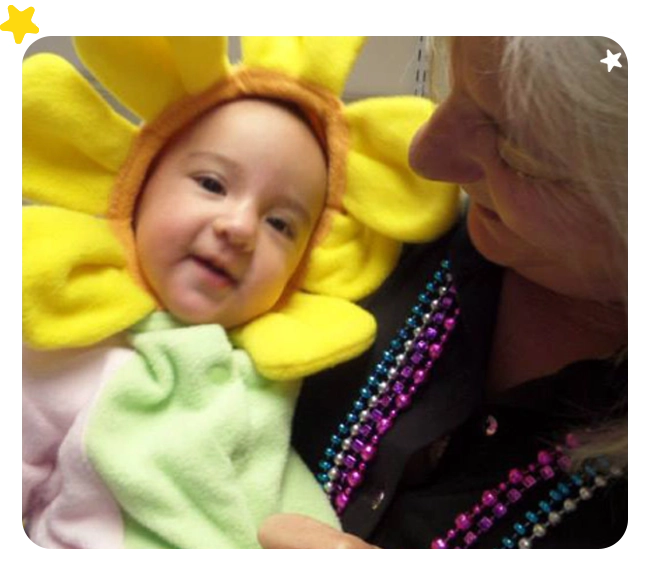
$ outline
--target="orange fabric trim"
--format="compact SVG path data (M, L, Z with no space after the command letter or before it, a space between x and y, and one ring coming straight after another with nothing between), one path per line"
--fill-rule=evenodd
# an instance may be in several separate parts
M311 119L316 118L316 133L325 135L328 166L328 191L325 206L303 258L277 306L284 302L287 297L301 285L310 253L317 244L324 239L331 226L332 211L343 211L343 197L346 187L346 163L349 146L349 130L343 114L343 102L332 93L320 87L265 69L251 69L238 66L229 76L200 94L184 98L168 107L152 122L142 127L119 174L110 196L108 216L113 231L125 248L128 258L128 268L132 276L149 294L153 294L144 279L137 259L133 227L133 218L135 207L151 163L171 139L205 112L222 103L247 97L259 97L280 99L295 103L302 108Z

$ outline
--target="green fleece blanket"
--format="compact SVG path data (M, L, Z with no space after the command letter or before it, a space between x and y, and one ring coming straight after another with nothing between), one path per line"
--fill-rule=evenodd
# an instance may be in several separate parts
M289 445L291 421L299 382L272 382L257 374L246 352L233 349L222 327L213 325L182 326L166 313L155 313L137 326L130 337L137 355L120 369L105 386L91 414L84 444L91 462L118 502L124 519L126 548L259 548L256 537L258 526L267 516L279 512L304 513L338 527L337 520L325 496L310 472Z

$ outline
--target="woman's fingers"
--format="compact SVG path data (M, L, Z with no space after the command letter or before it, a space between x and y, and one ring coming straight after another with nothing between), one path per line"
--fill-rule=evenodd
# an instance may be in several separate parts
M377 548L352 535L345 533L305 516L289 514L277 514L266 519L258 532L258 538L262 547L266 549L368 549Z

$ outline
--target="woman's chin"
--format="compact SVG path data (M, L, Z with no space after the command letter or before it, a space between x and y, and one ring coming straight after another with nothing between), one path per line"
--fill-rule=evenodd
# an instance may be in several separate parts
M506 266L505 256L511 248L506 248L504 242L500 226L500 221L484 212L477 204L472 204L467 215L467 227L470 239L473 245L480 254L488 260L499 265Z
M470 208L467 217L467 229L472 243L478 252L489 261L501 266L513 268L523 267L535 262L539 252L537 248L531 248L527 243L508 228L502 221L496 213L483 209L474 203Z

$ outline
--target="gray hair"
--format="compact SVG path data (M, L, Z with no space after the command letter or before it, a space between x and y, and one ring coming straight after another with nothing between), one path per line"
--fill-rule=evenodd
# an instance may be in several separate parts
M503 81L508 114L521 132L536 129L548 132L540 138L540 153L535 156L550 162L567 177L575 181L584 199L589 202L617 238L619 251L609 257L610 277L620 284L620 293L627 294L628 249L628 90L627 86L628 74L626 60L622 57L622 68L615 67L610 73L601 61L608 49L614 54L622 52L618 45L606 37L505 37L503 43L504 52L502 61Z
M614 55L622 50L615 42L604 37L524 37L500 37L502 52L500 74L507 118L514 126L510 134L511 146L532 147L532 154L516 154L517 158L529 159L549 165L555 176L566 178L575 184L580 200L586 202L593 211L591 220L604 221L617 242L615 251L608 259L608 278L617 286L626 306L628 261L628 113L627 66L625 56L620 57L622 68L616 67L609 73L606 65L600 62L609 49ZM431 85L432 97L443 100L449 90L451 37L430 37L431 50ZM539 140L530 136L537 130L542 131Z
M529 156L547 163L560 175L570 179L577 189L582 201L587 201L597 216L591 220L604 220L610 233L617 238L616 251L609 256L607 275L623 297L623 306L627 308L628 244L628 75L626 58L618 44L606 37L502 37L501 82L507 116L514 125L513 140L518 146L536 147ZM584 446L576 454L576 461L604 452L620 463L626 464L627 428L625 420L580 435ZM431 77L432 97L443 100L449 89L450 73L449 54L453 38L433 37L431 43ZM609 73L607 66L600 62L608 50L615 54L621 52L621 68L615 67ZM540 139L530 138L532 131L541 131ZM625 360L625 350L618 359Z

